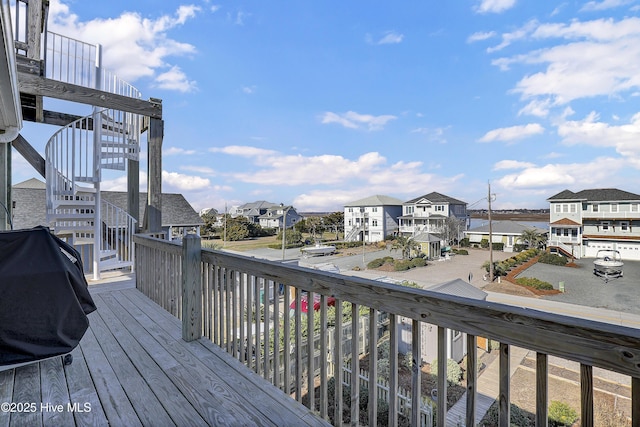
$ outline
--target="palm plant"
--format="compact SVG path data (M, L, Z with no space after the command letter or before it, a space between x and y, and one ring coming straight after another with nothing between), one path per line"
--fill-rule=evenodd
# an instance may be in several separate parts
M411 257L411 251L420 252L420 245L410 237L406 237L401 235L398 235L393 242L390 249L392 252L397 250L401 251L401 255L403 260Z
M527 248L537 247L543 242L544 238L543 234L537 230L532 228L530 229L526 229L521 233L520 238L521 241L527 244Z

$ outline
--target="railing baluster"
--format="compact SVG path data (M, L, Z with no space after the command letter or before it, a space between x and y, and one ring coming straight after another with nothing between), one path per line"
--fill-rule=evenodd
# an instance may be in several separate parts
M594 423L593 401L593 369L591 365L580 364L580 374L581 408L581 427L593 427Z
M508 344L500 343L499 374L499 427L510 427L510 348Z
M467 359L466 368L467 372L466 403L466 426L475 426L477 398L477 387L478 369L477 364L478 360L477 355L477 337L471 334L467 334Z
M263 345L264 349L263 368L263 378L269 381L270 372L269 361L269 332L270 316L269 291L270 287L273 282L272 280L265 280L264 289L262 295L262 303L264 315L263 316Z
M254 306L255 310L254 314L255 322L255 354L256 352L255 360L254 369L256 373L261 374L261 362L260 364L261 357L265 357L261 344L261 308L260 293L266 280L262 277L256 279L256 285L254 291Z
M397 391L398 385L398 331L397 318L396 314L390 313L389 316L390 339L389 362L389 406L389 427L396 427L398 424L398 414L399 410L398 403L398 395Z
M411 402L411 425L416 426L420 426L420 409L422 401L421 380L421 362L422 358L421 353L421 323L416 320L412 320L412 379Z
M315 353L314 349L315 335L315 327L314 323L315 309L315 294L309 291L307 309L307 335L306 339L307 355L307 386L308 408L313 410L315 401L315 370L314 361Z
M369 362L368 403L369 425L373 426L377 426L378 381L378 370L377 366L378 360L378 350L377 346L378 336L378 329L377 318L378 314L377 310L370 308L369 311Z
M351 384L351 426L359 426L359 398L360 394L359 375L359 344L360 330L359 326L360 322L359 311L359 304L352 304L351 313Z
M290 337L291 327L290 322L291 318L290 313L290 293L293 288L287 284L285 284L284 291L284 307L285 311L284 318L283 344L284 356L284 378L283 391L288 395L290 394L291 380L291 368L290 364L291 356L291 342Z
M299 288L295 288L295 321L294 328L295 338L294 342L295 362L295 388L296 400L301 401L302 397L302 378L303 372L302 355L302 351L301 347L302 343L302 325L301 314L302 310L301 306L302 292ZM313 306L309 307L309 301L307 301L307 310L313 310Z
M335 324L334 363L334 377L335 381L334 394L334 425L342 426L343 422L343 410L344 410L342 377L343 373L343 364L342 343L343 339L342 328L342 301L336 298L335 303Z
M640 378L636 377L632 377L631 384L631 395L632 417L632 427L640 427Z
M438 346L437 353L438 368L437 375L437 426L446 426L447 404L447 343L446 336L448 331L445 327L438 326L437 333L438 338L437 343Z
M328 355L327 342L327 298L325 295L321 295L320 302L320 329L319 333L320 345L320 399L319 408L320 416L324 419L328 419L328 392L327 381L328 377L327 360Z
M546 426L548 422L548 355L538 352L536 355L536 425L541 426Z
M281 366L280 359L281 346L280 345L280 334L281 330L280 323L280 318L281 314L280 309L280 284L278 284L277 289L274 287L274 327L273 350L273 373L274 379L273 383L277 388L281 388L280 367ZM287 315L285 306L285 315Z

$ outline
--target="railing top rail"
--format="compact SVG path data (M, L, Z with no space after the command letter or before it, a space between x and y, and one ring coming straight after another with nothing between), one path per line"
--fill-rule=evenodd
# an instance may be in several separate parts
M333 296L339 299L424 322L496 340L503 343L517 346L640 378L640 330L627 327L503 304L467 298L385 283L373 280L336 274L213 250L202 249L202 260L215 265L291 285L303 290ZM173 243L136 235L136 243L146 244L147 240L168 249L180 247Z
M86 42L70 37L51 31L47 31L48 34L53 35L60 38L69 40L82 45L88 46L93 48L97 48L98 47L94 44Z

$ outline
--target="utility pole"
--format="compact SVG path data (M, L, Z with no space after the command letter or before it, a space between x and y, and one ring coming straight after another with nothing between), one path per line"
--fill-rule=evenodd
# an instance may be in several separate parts
M492 199L490 184L488 180L488 198L487 196L488 204L488 210L489 232L489 273L490 281L493 282L494 278L493 252L492 231L491 205Z

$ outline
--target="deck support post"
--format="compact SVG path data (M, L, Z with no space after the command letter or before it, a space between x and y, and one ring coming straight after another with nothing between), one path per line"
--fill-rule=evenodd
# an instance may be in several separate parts
M156 233L161 231L162 227L162 217L161 213L162 207L162 147L164 127L164 122L160 119L151 118L148 142L148 189L144 229L150 233ZM172 236L168 236L169 241Z
M198 339L202 336L202 280L200 272L201 260L201 240L199 236L192 234L188 234L183 238L182 249L182 339L188 342Z
M12 172L11 167L12 163L11 156L12 145L9 143L0 143L0 230L8 230L12 228L12 197L11 192L12 188L11 177Z

